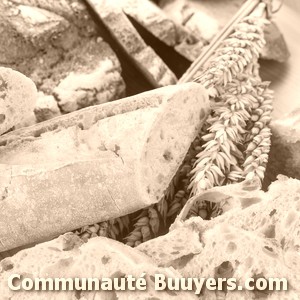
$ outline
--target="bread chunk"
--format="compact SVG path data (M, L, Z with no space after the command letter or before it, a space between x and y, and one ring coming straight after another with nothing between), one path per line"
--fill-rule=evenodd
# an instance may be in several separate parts
M33 117L33 110L36 104L37 100L37 92L36 87L32 81L28 78L22 74L9 68L0 67L0 135L6 132L11 129L18 127L22 127L22 125Z
M179 217L167 235L140 244L137 248L149 256L162 266L171 266L181 273L183 277L232 277L239 279L239 284L243 285L246 278L286 278L288 282L288 291L244 291L233 291L223 295L225 299L256 299L265 294L266 299L298 299L300 290L298 283L300 279L299 267L300 257L299 249L300 233L300 215L299 211L300 203L299 193L300 189L300 181L283 176L279 176L278 180L271 184L268 192L261 191L259 185L255 182L247 181L222 187L215 187L194 198L200 199L219 204L224 210L223 214L210 220L204 220L200 217L191 218L183 222ZM210 291L204 291L203 299L211 299L216 296ZM238 298L233 298L236 294Z
M0 33L0 41L2 45L0 52L0 65L12 68L21 72L33 80L39 91L48 96L54 97L57 102L62 113L70 112L81 108L122 98L125 92L125 85L121 75L121 69L120 64L116 56L109 46L98 35L95 24L88 14L84 5L79 1L69 1L18 0L16 1L5 1L0 6L1 20ZM39 115L37 119L41 121L46 120ZM87 87L86 81L90 81Z
M157 202L161 199L210 111L210 107L206 90L196 82L177 86L170 86L109 103L91 107L46 121L37 125L15 131L0 137L0 231L1 241L0 252L20 246L54 237L71 230L128 214Z

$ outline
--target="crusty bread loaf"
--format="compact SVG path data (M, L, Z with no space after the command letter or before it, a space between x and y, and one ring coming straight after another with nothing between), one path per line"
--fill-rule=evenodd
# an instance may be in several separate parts
M12 1L8 0L0 3L1 24L0 29L0 41L2 46L0 50L0 65L12 68L21 72L33 80L37 86L38 90L43 92L46 96L51 95L56 99L62 112L70 112L84 107L118 99L124 96L125 85L121 75L121 69L119 61L109 46L99 37L95 24L90 17L85 7L81 1L65 0L50 1L38 0L20 0ZM39 122L44 115L39 113Z
M265 291L265 299L300 299L299 283L300 277L299 267L300 261L299 243L300 239L300 222L299 203L300 181L282 176L277 181L271 185L269 190L266 194L260 190L255 182L247 181L240 184L210 189L197 197L202 199L220 204L225 210L224 214L206 222L199 217L189 219L183 222L178 219L173 226L172 230L166 235L141 244L136 248L153 258L160 266L172 266L176 269L185 277L227 277L237 278L242 285L246 278L257 277L274 278L286 278L288 282L288 292L281 291L277 292ZM239 292L235 291L223 295L225 299L256 299L263 295L257 291L252 292L248 291ZM203 299L215 299L216 295L212 296L212 291L205 291ZM190 244L187 237L191 237Z
M0 252L30 243L40 241L80 227L124 215L145 207L160 200L184 158L187 151L206 118L210 108L206 91L199 84L191 83L183 85L166 87L110 103L92 107L4 135L0 139L0 188L2 201L0 201Z
M32 118L32 116L34 120L33 112L37 99L37 91L35 86L33 82L28 78L22 74L9 68L0 67L0 135L15 127L20 126Z
M153 280L155 274L163 274L168 277L181 277L179 273L172 268L163 268L159 267L148 257L137 250L113 240L102 237L91 238L87 243L83 243L78 236L68 233L52 241L38 245L32 248L21 251L11 258L7 258L1 261L0 266L0 281L1 299L8 299L15 300L19 299L34 300L69 300L73 299L86 300L98 299L107 300L119 299L123 300L138 299L136 300L157 299L179 300L184 299L197 299L193 291L188 292L178 291L155 291ZM19 274L28 278L114 278L119 278L130 275L137 279L141 277L143 273L147 283L147 289L143 291L136 290L132 291L128 290L122 291L61 291L13 291L8 288L8 279L11 274Z

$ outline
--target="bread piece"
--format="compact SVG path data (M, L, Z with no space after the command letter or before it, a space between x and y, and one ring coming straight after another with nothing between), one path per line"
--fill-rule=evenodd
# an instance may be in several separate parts
M75 234L66 234L52 241L38 245L33 248L21 251L11 258L6 258L0 262L0 281L1 299L52 300L65 300L78 299L82 300L101 299L109 300L118 299L122 300L137 299L188 299L197 299L193 292L171 291L156 291L154 288L153 278L155 274L163 274L168 277L181 277L180 274L171 268L160 268L148 257L137 250L113 240L102 237L91 238L87 243L83 243ZM7 282L10 275L15 274L20 274L28 278L96 278L100 279L105 278L121 278L128 275L132 275L136 279L140 278L143 273L147 283L147 289L143 291L136 290L132 291L127 290L123 291L71 291L15 291L9 290Z
M119 61L108 45L99 37L94 23L89 16L85 7L80 1L65 1L21 0L11 1L7 0L0 5L1 22L0 31L0 41L3 46L0 50L0 61L1 65L13 68L25 74L34 81L38 89L47 95L52 96L58 101L62 113L70 112L84 107L118 99L124 97L125 85L121 76L121 69Z
M272 134L271 141L272 145L269 156L269 162L266 171L265 180L264 184L266 186L276 179L277 174L282 174L291 177L300 179L300 108L299 108L286 115L282 117L271 122L270 127L271 125Z
M33 82L28 78L22 74L9 68L0 67L0 135L15 127L21 127L23 123L27 121L32 117L33 113L33 109L36 103L37 99L37 91L35 86Z
M121 7L115 2L107 0L92 0L91 2L96 8L97 12L110 32L118 41L129 55L134 59L151 81L161 86L173 84L177 81L176 77L173 73L151 47L147 46L136 30L123 12Z
M222 187L214 188L198 196L209 201L219 203L225 208L225 213L207 222L199 217L189 219L184 222L177 220L168 234L140 245L136 248L153 258L160 266L172 266L185 277L230 277L237 278L242 285L246 278L254 277L277 278L286 278L288 282L288 292L268 292L264 299L300 299L300 291L298 283L300 279L299 267L300 257L299 247L300 235L300 215L299 211L300 203L299 193L300 189L300 181L282 176L279 180L272 184L267 193L258 190L255 183L248 181L239 184ZM235 291L224 295L224 299L257 299L260 295L258 291L237 293ZM205 291L203 299L218 299L209 291ZM188 242L186 236L194 236L198 233L199 239L191 238L191 243ZM184 248L183 253L179 251ZM191 249L188 253L187 249Z
M0 201L0 252L26 244L43 240L80 227L124 215L143 208L160 200L184 158L187 151L209 113L210 108L206 91L197 82L183 85L166 87L115 102L93 107L53 119L37 125L7 134L0 139L0 188L2 201Z

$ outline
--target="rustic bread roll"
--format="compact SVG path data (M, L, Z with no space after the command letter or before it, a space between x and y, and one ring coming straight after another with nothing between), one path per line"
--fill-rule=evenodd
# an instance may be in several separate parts
M224 214L208 221L204 220L200 217L188 219L184 222L177 220L169 234L141 244L137 248L155 260L159 266L172 266L181 273L183 277L223 277L227 276L239 279L239 284L243 284L246 278L254 277L277 278L286 278L288 282L288 292L281 291L277 292L266 291L265 299L299 299L300 291L299 286L300 274L299 269L300 263L300 215L299 211L300 203L299 193L300 189L300 181L282 176L270 186L269 191L265 193L257 189L256 185L248 181L234 185L212 189L198 196L208 201L220 203L226 209ZM256 291L252 292L246 291L239 293L235 291L224 295L224 299L256 299L263 295ZM213 299L211 290L204 293L203 299ZM191 242L188 241L187 236L191 238Z
M28 78L22 74L9 68L0 67L0 135L6 132L14 127L20 126L24 123L31 119L33 115L33 110L37 100L37 91L35 86L33 82Z
M47 239L80 227L131 213L159 201L167 188L180 165L191 143L198 133L210 109L207 93L201 85L193 83L167 87L106 104L92 107L47 121L37 125L10 133L0 138L0 212L0 252L30 243Z
M6 258L0 262L0 281L1 299L8 299L15 300L19 299L34 300L65 300L78 299L83 300L102 299L108 300L118 299L122 300L137 299L179 299L197 299L193 291L188 292L176 291L155 291L153 280L155 274L163 274L168 277L181 277L179 273L172 268L160 268L148 257L137 250L113 240L102 237L91 238L87 243L83 243L78 236L71 234L66 234L54 240L46 243L40 244L32 248L21 251L11 258ZM128 290L122 291L61 291L13 291L8 289L8 278L13 274L19 274L28 278L100 278L119 278L130 275L137 279L141 277L143 273L147 274L143 277L147 282L147 289L143 291L136 290L132 291Z
M124 97L125 85L121 75L121 68L118 59L108 44L104 42L98 34L96 25L90 17L85 7L81 1L65 0L52 1L34 0L20 0L12 1L1 1L0 10L0 41L2 45L0 52L0 65L12 68L21 72L33 80L39 90L47 96L53 96L58 103L60 110L64 113L73 111L84 107L114 100ZM47 119L48 115L43 115L37 106L37 115L39 121Z

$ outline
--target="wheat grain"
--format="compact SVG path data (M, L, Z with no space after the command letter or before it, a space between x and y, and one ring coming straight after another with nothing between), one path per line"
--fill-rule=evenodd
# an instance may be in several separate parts
M236 182L249 177L257 176L262 180L267 161L270 144L270 131L267 125L270 121L270 113L272 109L272 94L268 88L268 83L262 83L259 76L259 66L257 60L264 45L263 27L269 22L263 18L251 16L246 18L234 27L234 31L215 52L205 69L195 80L205 86L215 102L212 113L204 127L206 131L201 140L197 139L192 145L183 164L171 183L166 194L158 204L142 210L136 218L130 220L133 229L123 240L132 247L157 236L170 225L185 204L190 195L197 194L216 185L221 185ZM98 234L118 239L129 227L129 223L125 226L120 218L117 223L113 220L100 223L98 233L86 228L80 234L84 236ZM209 219L217 216L222 213L222 209L214 203L205 201L193 205L188 216L200 216L204 219Z

